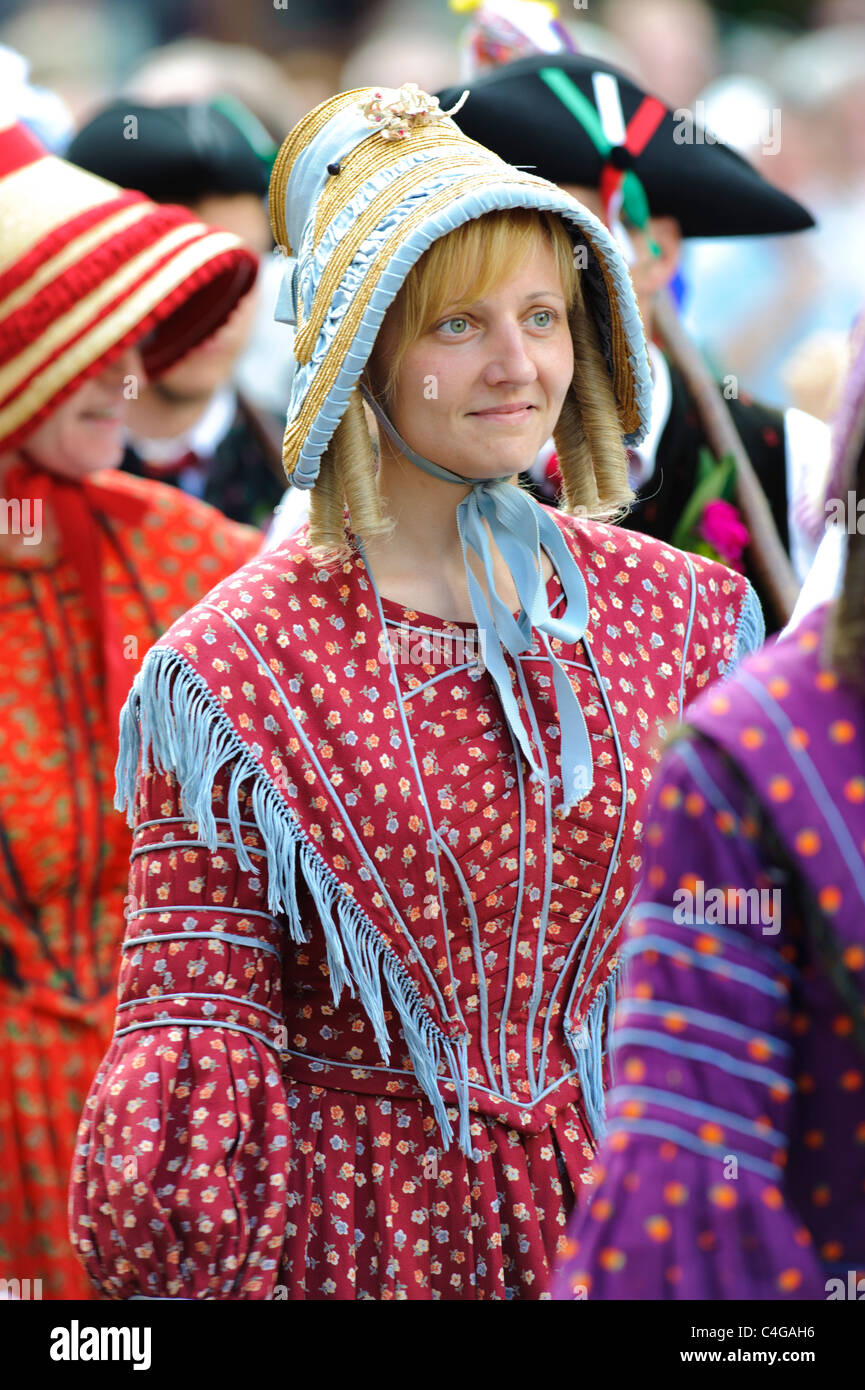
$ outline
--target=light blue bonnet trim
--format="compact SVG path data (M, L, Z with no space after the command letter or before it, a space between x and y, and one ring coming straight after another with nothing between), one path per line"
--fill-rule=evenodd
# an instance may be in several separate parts
M345 108L334 115L324 128L301 150L295 159L285 188L285 225L290 244L294 248L300 247L305 225L313 218L318 200L331 175L328 171L328 164L337 164L365 139L376 133L376 128L363 116L358 103Z
M383 984L398 1014L417 1081L429 1100L447 1148L454 1135L438 1082L451 1081L459 1114L459 1148L471 1154L467 1040L453 1041L440 1030L426 1012L414 981L356 901L345 891L293 817L274 783L237 733L201 677L180 653L161 645L149 651L121 713L114 805L134 825L138 765L177 775L184 814L198 824L200 839L211 850L226 849L226 841L220 840L212 806L213 783L221 770L234 763L227 796L228 818L240 867L250 873L254 866L242 838L237 792L242 784L251 781L251 805L255 823L263 841L268 871L268 911L285 916L292 941L307 942L297 902L297 875L300 871L314 902L324 935L334 1003L338 1003L344 986L357 996L372 1024L382 1059L389 1062L391 1042L384 1015Z
M628 444L638 444L645 436L651 415L652 383L644 332L627 266L611 234L580 203L546 181L524 173L511 182L512 168L490 153L490 172L502 171L500 179L478 187L479 165L462 165L455 150L455 160L383 217L359 248L334 295L310 360L296 367L286 423L293 424L340 325L365 280L369 268L388 238L433 196L452 186L454 198L411 229L383 270L365 308L357 331L339 367L336 380L306 435L290 482L297 488L313 487L322 455L342 417L371 352L382 321L410 271L430 245L458 227L489 212L523 207L557 214L588 243L587 295L599 320L600 337L610 365L608 337L610 317L606 286L597 261L600 256L614 289L624 328L641 426L625 437ZM298 200L292 205L292 175L288 181L286 216L295 230L290 243L299 249L295 297L308 311L322 268L308 241L316 210L315 202L303 204L301 197L318 197L327 180L326 165L347 153L343 143L351 127L336 129L333 141L324 140L330 125L299 159L316 151L315 168L309 167L294 189ZM377 192L393 178L386 167L359 191L370 202L369 186ZM372 133L364 126L362 139ZM409 139L405 156L411 156Z
M273 316L276 321L295 326L297 322L297 301L296 297L297 263L296 257L285 257L283 272Z

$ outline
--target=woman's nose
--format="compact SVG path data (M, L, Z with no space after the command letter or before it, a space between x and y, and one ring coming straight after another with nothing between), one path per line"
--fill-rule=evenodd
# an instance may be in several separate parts
M535 363L521 326L517 323L503 323L489 337L489 355L485 375L490 384L500 384L504 382L523 384L535 380L538 374Z

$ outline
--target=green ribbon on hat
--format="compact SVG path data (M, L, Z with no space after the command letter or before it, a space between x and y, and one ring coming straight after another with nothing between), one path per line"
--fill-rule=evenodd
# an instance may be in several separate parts
M595 107L566 72L558 68L544 68L539 70L539 76L562 104L575 117L586 132L603 160L608 162L613 146L604 132L599 114ZM632 224L641 230L645 230L650 217L650 209L644 187L637 174L631 169L624 172L622 184L623 210Z

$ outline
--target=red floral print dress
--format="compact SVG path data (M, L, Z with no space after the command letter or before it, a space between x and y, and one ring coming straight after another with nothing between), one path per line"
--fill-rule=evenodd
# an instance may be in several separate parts
M308 712L299 724L352 813L351 830L403 914L382 959L404 948L403 929L465 1031L468 1142L447 1146L413 1060L424 1055L412 1019L383 994L383 1021L393 1045L385 1065L362 987L333 1000L332 975L345 967L312 882L297 881L296 913L307 931L290 935L285 914L270 911L270 877L285 868L267 849L268 812L240 763L227 759L207 774L208 804L192 819L172 771L142 763L136 790L130 926L123 953L116 1035L92 1088L82 1121L70 1200L73 1239L96 1285L113 1297L348 1299L542 1298L594 1149L580 1033L567 1023L582 988L615 972L616 931L641 867L639 801L659 754L651 742L729 659L751 591L740 577L642 537L560 516L592 595L589 640L555 647L579 694L595 754L595 786L566 816L553 809L548 789L527 779L488 674L471 661L395 660L396 695L381 648L377 596L359 557L334 581L309 565L302 534L233 577L164 639L196 670L174 705L188 705L197 762L213 754L220 725L215 702L192 709L209 688L236 731L280 745L280 787L311 820L310 832L329 874L344 875L349 837L330 815L310 761L296 760L277 716L277 685ZM546 656L536 648L519 661L515 686L532 694L539 744L553 770L558 757L558 721ZM380 611L391 642L468 643L473 629L384 600ZM460 1083L440 1060L437 1083L456 1131ZM358 948L346 976L356 986L375 965L371 948ZM414 783L422 787L434 832L410 809ZM347 897L376 909L363 870ZM561 590L555 574L547 589L553 608ZM277 756L254 742L262 766Z

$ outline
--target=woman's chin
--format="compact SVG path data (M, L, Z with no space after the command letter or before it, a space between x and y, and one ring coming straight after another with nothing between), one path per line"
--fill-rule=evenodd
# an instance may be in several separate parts
M531 430L524 427L484 430L484 439L459 437L412 439L405 435L407 441L416 452L453 472L478 481L511 476L529 469L549 436L549 432L540 432L535 421Z
M76 471L83 474L117 467L122 460L124 451L125 428L123 422L111 422L111 424L95 425L87 430L79 448L74 451Z
M533 438L526 442L521 442L517 440L501 441L493 454L485 450L482 455L476 451L470 458L466 457L466 466L459 470L466 476L486 478L511 476L525 471L531 467L544 441Z
M43 466L56 475L72 480L82 480L92 474L106 470L118 468L122 462L124 450L122 442L116 446L109 448L90 449L86 452L70 451L61 459L44 460Z

